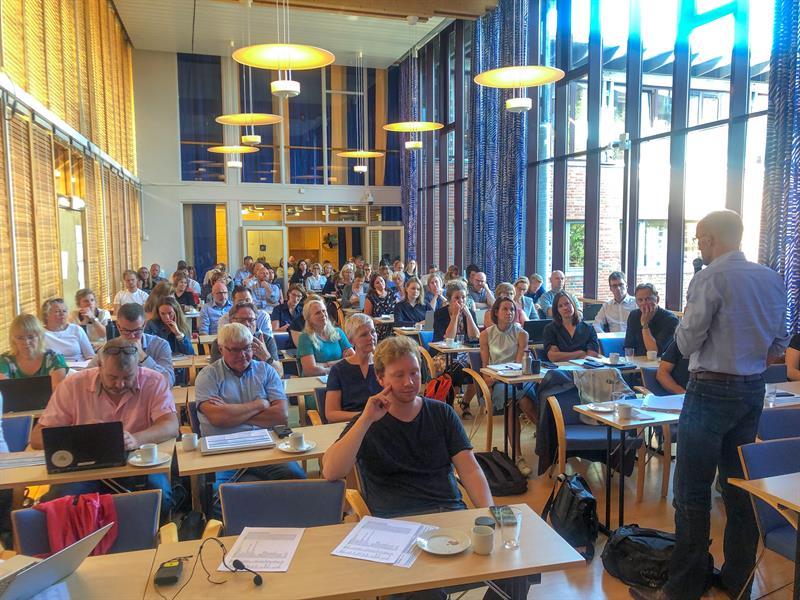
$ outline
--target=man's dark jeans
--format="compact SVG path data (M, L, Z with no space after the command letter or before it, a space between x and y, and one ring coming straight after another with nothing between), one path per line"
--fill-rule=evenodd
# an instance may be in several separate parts
M707 583L710 527L711 489L718 468L727 518L724 537L724 563L721 574L722 584L735 596L748 584L743 598L750 598L748 578L754 565L759 535L749 495L745 491L728 484L728 477L744 477L737 447L754 441L763 406L765 386L763 380L748 382L724 382L691 380L688 387L679 421L677 455L674 480L674 500L677 543L673 551L669 579L664 589L671 599L693 600L701 597Z

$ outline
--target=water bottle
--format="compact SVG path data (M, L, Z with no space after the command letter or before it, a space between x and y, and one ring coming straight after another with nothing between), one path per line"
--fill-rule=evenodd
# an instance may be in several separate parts
M532 375L532 362L533 360L532 353L529 349L525 351L522 360L522 375Z

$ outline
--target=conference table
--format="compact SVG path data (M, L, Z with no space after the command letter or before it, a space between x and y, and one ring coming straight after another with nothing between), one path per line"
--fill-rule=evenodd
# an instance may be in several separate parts
M502 547L499 529L496 533L493 553L485 557L469 550L453 556L437 556L422 552L410 568L335 556L330 553L357 524L347 523L305 529L296 552L287 571L262 573L263 585L255 589L252 574L246 572L226 573L215 571L222 559L222 549L216 544L206 544L202 551L203 559L216 581L227 580L223 586L210 583L200 567L191 578L192 564L197 556L200 544L198 540L159 545L150 576L147 581L145 600L160 600L159 591L170 598L178 586L187 584L181 595L186 598L225 599L253 594L260 598L277 600L365 598L481 582L489 580L531 575L580 567L586 564L582 556L568 544L526 504L516 505L523 513L519 550L507 550ZM414 516L404 519L442 527L453 527L469 533L477 516L491 516L488 509L467 510ZM157 566L171 557L194 556L184 567L181 578L176 586L156 590L152 582L152 575ZM236 537L222 537L222 541L228 550L233 546Z

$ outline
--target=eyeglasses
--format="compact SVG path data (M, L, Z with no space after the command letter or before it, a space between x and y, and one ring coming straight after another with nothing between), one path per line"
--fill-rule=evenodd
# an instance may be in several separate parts
M18 342L35 342L39 339L37 335L22 335L20 336L14 336L14 340Z
M231 347L225 346L226 350L234 354L253 354L253 349L251 345L242 347Z
M122 354L129 355L138 354L138 347L134 346L114 346L112 347L107 347L103 349L103 353L109 355L117 355Z
M128 336L137 336L143 333L143 329L142 327L134 329L129 329L118 327L119 332L123 335Z
M256 323L257 319L255 318L240 318L236 317L238 318L231 318L230 320L236 323L245 324L252 324Z
M623 282L620 283L612 284L609 285L610 288L625 288L626 286L627 285Z

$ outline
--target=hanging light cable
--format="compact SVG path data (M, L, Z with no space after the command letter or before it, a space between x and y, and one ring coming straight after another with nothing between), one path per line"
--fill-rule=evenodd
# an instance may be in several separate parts
M361 173L365 173L368 169L365 159L382 157L386 154L382 151L372 150L367 150L368 141L364 125L364 121L366 117L366 74L363 61L363 52L359 51L356 57L356 67L358 75L356 79L356 142L358 145L358 150L352 150L337 152L337 157L348 158L354 158L359 161L354 167L354 171Z

